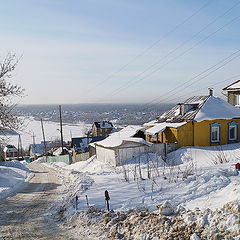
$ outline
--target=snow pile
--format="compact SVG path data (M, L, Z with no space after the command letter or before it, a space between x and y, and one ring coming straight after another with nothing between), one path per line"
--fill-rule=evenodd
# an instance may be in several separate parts
M66 166L65 169L73 170L74 171L85 172L86 174L90 174L105 175L116 171L116 168L113 167L102 162L96 160L96 156L94 154L94 156L85 161L76 162L76 163L69 165Z
M79 212L73 217L68 219L67 224L72 226L73 222L75 226L84 226L84 233L88 233L89 226L92 229L97 229L98 234L97 239L151 239L155 240L160 239L164 240L173 239L190 239L194 240L203 239L239 239L239 227L240 201L236 201L226 204L222 208L214 210L207 209L203 210L196 208L190 211L183 208L175 208L169 203L165 203L157 207L162 209L167 207L171 209L171 216L166 216L166 214L148 211L146 208L137 208L129 210L126 212L120 212L112 210L109 212L99 209L91 207L90 206L86 212Z
M46 157L44 156L42 157L41 157L36 160L34 160L34 163L45 163L46 161Z
M25 182L29 181L29 179L33 177L33 173L23 164L18 161L9 161L5 162L0 162L0 199L3 199L13 194L22 187L23 187Z
M220 163L221 157L225 163L229 162L236 163L238 160L240 163L240 143L235 143L237 144L232 144L216 146L209 146L203 147L199 146L193 147L183 147L179 149L168 154L168 161L175 165L185 164L191 162L195 165L196 165L196 168L206 167L210 167L218 163Z

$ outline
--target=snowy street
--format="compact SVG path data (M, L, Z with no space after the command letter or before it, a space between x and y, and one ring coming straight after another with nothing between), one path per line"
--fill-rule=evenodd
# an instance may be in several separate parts
M30 164L29 168L35 175L30 181L25 183L22 189L14 196L0 201L0 207L1 211L0 216L0 239L72 239L76 239L66 234L71 231L59 227L57 223L61 218L61 213L59 210L57 215L52 213L56 213L58 205L61 201L62 195L66 189L67 183L63 185L58 173L52 169L38 163L39 164ZM82 238L78 234L78 239L87 239L86 236Z
M0 239L85 239L105 239L159 239L168 240L173 236L180 237L175 239L219 239L240 240L239 235L240 192L239 175L235 168L235 163L239 161L240 148L238 144L225 145L220 148L214 147L183 147L169 154L167 163L155 154L142 154L137 159L130 159L122 166L114 167L97 160L95 156L87 160L68 165L62 162L54 163L46 163L45 158L41 158L32 163L26 165L17 161L4 162L0 164ZM111 212L107 212L104 195L105 190L109 191ZM226 160L221 164L216 162L219 158L219 153ZM78 196L77 210L75 203L76 196ZM85 202L88 195L89 205Z

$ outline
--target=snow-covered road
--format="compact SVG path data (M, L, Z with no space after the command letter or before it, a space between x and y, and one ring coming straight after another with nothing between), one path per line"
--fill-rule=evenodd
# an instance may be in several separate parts
M62 183L63 178L53 169L47 167L43 164L29 164L30 170L34 172L35 175L16 195L8 198L0 202L0 239L59 239L76 239L72 233L71 235L71 230L63 227L59 224L59 220L61 217L61 212L59 207L65 192L67 191L67 182ZM77 239L89 239L85 236L79 236L79 234Z

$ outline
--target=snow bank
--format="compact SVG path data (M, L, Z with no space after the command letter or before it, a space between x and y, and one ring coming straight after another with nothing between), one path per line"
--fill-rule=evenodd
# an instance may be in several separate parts
M18 161L8 161L6 162L0 162L0 199L3 199L11 195L12 195L24 185L24 182L29 180L33 175L29 169L23 164Z
M71 165L61 166L62 171L66 171L65 174L74 173L79 173L78 179L89 177L88 185L84 186L86 191L83 194L82 189L75 188L74 192L79 192L79 204L82 210L87 209L86 204L85 195L88 195L90 205L100 209L105 209L104 192L108 190L111 198L110 203L112 209L119 211L125 211L137 207L145 207L152 211L155 209L155 205L169 200L176 207L180 205L190 209L197 207L204 209L208 208L215 209L230 201L236 200L240 198L240 187L238 183L239 177L234 169L234 165L236 161L234 157L238 153L240 144L233 144L231 147L227 146L223 146L226 155L230 157L230 162L223 164L214 164L210 157L217 153L217 148L213 147L191 148L182 148L169 154L168 162L164 162L161 157L154 154L141 154L132 159L130 159L122 166L114 167L98 161L93 157L85 161L75 163Z
M94 232L98 234L96 239L150 239L155 240L160 239L164 240L173 239L188 239L192 240L207 239L224 239L239 240L239 225L240 201L234 201L225 205L220 209L212 210L208 209L202 210L196 208L192 211L188 211L183 208L174 213L171 210L171 216L167 216L161 212L157 213L148 211L148 209L140 208L132 209L126 212L120 212L112 210L109 212L97 208L89 207L87 211L78 212L72 217L68 219L67 224L75 226L76 232L80 229L82 233L91 235L91 231L89 231L89 226L93 229L98 229ZM163 205L169 209L173 207L169 204L164 203Z
M237 239L239 219L238 218L240 202L240 188L239 181L240 177L233 167L238 160L240 144L232 144L219 147L185 147L169 154L167 163L163 161L161 157L154 154L141 154L129 160L122 166L113 167L98 161L93 157L88 160L65 166L54 166L66 176L72 184L69 188L67 201L64 203L65 215L67 222L70 226L86 226L86 232L90 227L99 230L99 239L134 239L155 239L170 239L170 237L180 236L184 239L222 239L227 236L232 236L228 239ZM219 152L224 152L227 161L222 164L216 164L215 160ZM110 196L110 207L111 211L107 214L104 193L107 189ZM75 199L78 195L78 210L75 209ZM86 203L86 194L88 196L89 208ZM157 212L156 206L158 206L159 212Z
M194 147L183 147L179 149L168 154L168 161L174 164L175 165L185 164L191 162L196 165L196 168L209 167L213 166L217 160L217 159L221 157L221 156L226 159L226 162L233 162L240 161L240 143L235 143L237 144L231 144L216 146L212 146L202 147L198 146Z

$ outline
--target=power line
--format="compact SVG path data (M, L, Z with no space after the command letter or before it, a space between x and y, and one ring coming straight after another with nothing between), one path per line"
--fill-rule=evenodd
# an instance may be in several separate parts
M157 45L171 34L174 32L183 25L196 15L203 9L207 6L213 1L209 0L208 0L198 9L192 14L181 22L182 23L177 24L174 28L169 31L164 35L145 49L139 54L134 57L129 61L121 67L116 71L108 76L107 78L100 82L101 83L96 84L94 88L96 88L106 82L114 76L119 73L132 63L136 61L139 58L146 54L146 53ZM93 88L92 88L88 90L88 92L93 91Z
M131 80L129 81L128 82L126 86L124 85L116 89L109 97L115 96L117 94L123 90L127 89L128 87L141 81L147 78L159 70L173 61L184 55L191 50L202 43L230 24L240 18L240 16L238 16L232 19L221 27L216 30L200 40L191 47L181 53L175 57L174 57L167 62L156 69L147 75L146 75L141 78L134 81L135 78L140 76L145 73L160 62L176 51L192 39L194 38L202 32L211 25L215 23L219 18L221 18L238 5L240 4L240 1L239 1L235 4L225 12L224 13L220 15L211 22L204 27L190 38L182 43L177 47L169 53L153 64L142 72L140 73Z
M237 56L238 58L239 56L238 54L236 57L232 58L235 55L240 52L240 49L238 50L221 60L212 66L210 67L198 74L174 88L167 93L160 97L157 97L150 101L149 103L153 103L154 101L158 100L163 97L163 96L168 95L173 92L180 88L180 89L184 87L185 88L189 87L187 86L185 87L186 84L191 82L192 80L196 79L198 79L193 82L194 84L195 82L200 80L197 78L206 73L212 69L216 67L220 64L223 63L221 66L211 72L214 72L226 65L228 63L235 59ZM230 60L227 62L226 62L229 58Z
M182 88L184 84L185 87L183 88L185 89L191 86L198 81L198 82L203 79L204 79L213 73L227 65L227 64L231 62L235 59L239 57L240 57L240 54L238 54L222 64L210 72L198 79L186 86L185 85L185 84L190 81L189 80L183 83L181 87L179 88ZM173 99L169 100L169 97L161 99L161 101L165 101L167 100L171 101ZM159 100L162 96L159 98L155 98L154 101L152 101L146 104L146 106L158 99ZM239 52L240 52L240 49L238 50L229 56L234 55ZM196 75L198 76L203 75L201 74L207 72L205 71L201 72L203 73ZM179 92L175 92L175 93L171 95L171 97L177 94ZM174 90L168 91L168 94L173 91L178 88L175 88ZM230 57L225 58L227 59ZM213 65L215 66L218 64ZM221 60L220 62L222 62Z
M233 76L229 78L222 80L213 84L208 85L208 87L214 87L218 85L223 83L224 82L229 81L227 80L237 79L235 78L240 77L240 74ZM177 97L170 100L168 101L171 101L183 98L184 97L189 94L186 93L185 94ZM191 91L191 93L193 93L198 92L202 90L206 90L206 87L202 88L201 88L194 91Z

